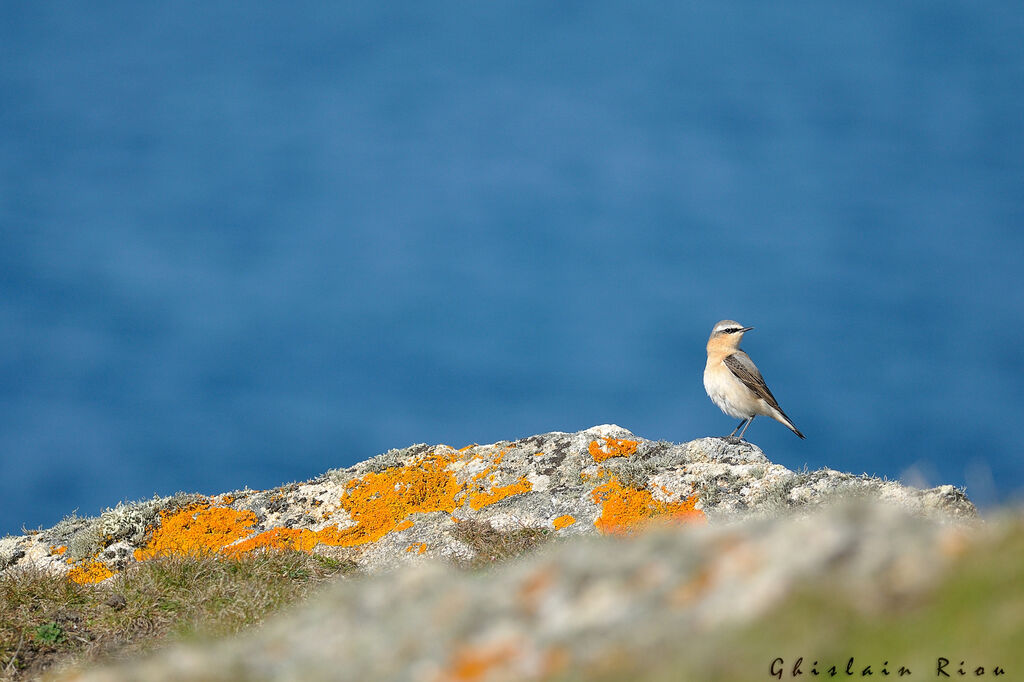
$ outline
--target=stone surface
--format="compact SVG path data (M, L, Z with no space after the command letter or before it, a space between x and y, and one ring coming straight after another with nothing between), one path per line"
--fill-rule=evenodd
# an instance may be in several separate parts
M941 576L947 565L971 552L993 528L945 523L910 513L904 506L861 500L821 506L804 514L789 514L686 527L666 527L629 537L578 538L554 543L521 559L482 573L455 571L441 561L334 585L296 611L279 616L257 630L217 642L178 645L142 661L82 673L67 671L61 679L89 681L252 680L407 680L417 682L453 682L461 680L618 679L615 666L642 670L646 660L691 661L731 628L757 622L771 624L775 607L801 590L817 589L830 595L831 603L876 614L919 599ZM746 679L765 678L768 658L749 669ZM678 674L656 679L688 679Z
M642 439L616 425L604 425L573 433L548 433L518 440L462 447L416 445L377 456L346 469L333 470L318 478L265 491L241 490L210 497L188 494L118 505L96 518L70 517L51 529L0 539L0 571L30 565L64 572L79 583L107 580L132 563L168 553L205 552L241 553L267 547L290 547L354 560L366 573L439 559L461 563L472 561L475 549L458 538L457 523L469 520L485 522L502 532L541 527L558 537L628 533L658 518L699 525L750 517L774 517L785 511L808 511L829 501L852 498L886 502L914 516L947 522L976 517L976 511L963 492L949 485L921 491L895 482L827 470L795 472L773 463L753 444L708 437L680 444Z

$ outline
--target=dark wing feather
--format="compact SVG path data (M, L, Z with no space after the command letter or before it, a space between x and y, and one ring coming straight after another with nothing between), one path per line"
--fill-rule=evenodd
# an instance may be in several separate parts
M739 351L726 357L723 362L735 376L756 395L764 400L772 407L781 413L781 409L757 368L744 351Z
M791 429L798 437L804 438L803 434L795 427L790 419L781 409L757 368L744 351L738 351L724 358L724 363L733 374L756 395L764 400L782 416L787 427Z

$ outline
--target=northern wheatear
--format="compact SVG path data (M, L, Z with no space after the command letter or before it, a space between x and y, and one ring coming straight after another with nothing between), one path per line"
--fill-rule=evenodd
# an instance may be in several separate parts
M738 438L742 439L745 431L755 416L762 415L770 417L788 427L801 439L805 438L781 409L754 363L746 353L738 348L743 336L754 327L744 327L732 320L722 320L715 325L706 346L707 361L704 373L704 385L707 393L714 403L726 414L743 420L726 438L730 438L743 426Z

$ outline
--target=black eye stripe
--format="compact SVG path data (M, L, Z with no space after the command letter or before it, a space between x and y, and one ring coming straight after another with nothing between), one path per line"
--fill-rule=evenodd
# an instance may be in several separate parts
M721 330L721 333L729 333L727 334L735 333L740 331L740 328L728 328Z

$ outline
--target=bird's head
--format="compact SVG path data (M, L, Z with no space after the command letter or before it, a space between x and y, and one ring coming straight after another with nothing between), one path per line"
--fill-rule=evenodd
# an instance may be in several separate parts
M738 348L744 334L754 328L752 327L745 327L733 320L722 320L715 325L710 335L708 343L709 347L713 345L722 348Z

